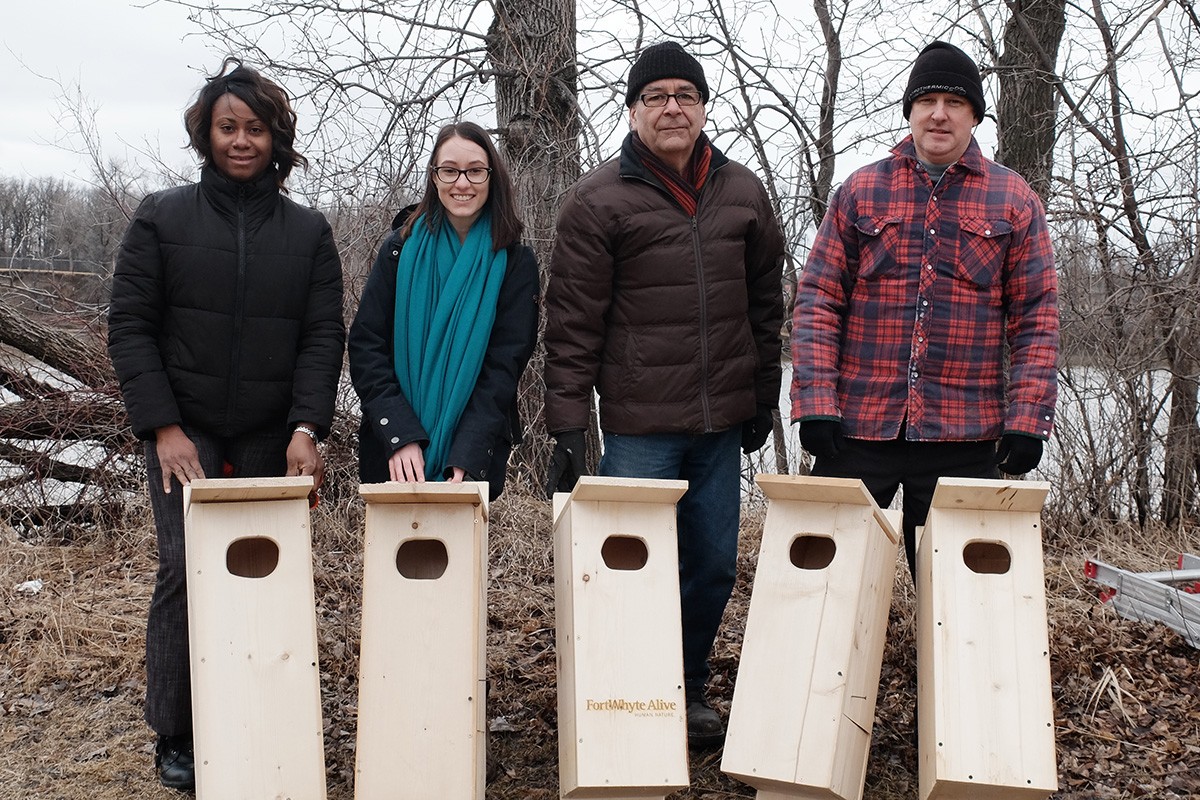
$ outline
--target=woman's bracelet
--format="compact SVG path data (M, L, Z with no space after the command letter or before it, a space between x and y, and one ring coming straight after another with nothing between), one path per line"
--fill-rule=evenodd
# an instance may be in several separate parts
M300 424L295 426L293 432L296 433L302 433L310 437L314 444L319 444L319 438L316 430L308 426Z

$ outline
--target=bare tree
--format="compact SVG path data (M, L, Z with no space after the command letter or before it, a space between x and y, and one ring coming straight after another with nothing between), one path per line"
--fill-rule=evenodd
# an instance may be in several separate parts
M483 6L448 0L408 0L347 6L323 0L301 3L282 0L261 0L248 6L180 1L210 36L280 78L316 120L310 148L319 164L307 191L327 206L336 198L352 198L356 204L378 204L411 191L437 122L468 115L491 120L516 179L529 239L547 265L560 198L582 170L612 155L626 124L621 88L626 71L642 46L666 37L684 40L734 80L725 86L714 76L726 115L716 115L716 139L728 139L748 154L764 174L788 232L799 242L809 210L822 208L828 192L811 190L817 180L829 185L833 172L834 101L837 85L826 89L829 112L819 126L808 123L804 85L821 86L823 72L798 51L755 53L766 39L742 42L738 24L724 18L714 33L710 15L721 15L721 4L705 1L676 8L673 18L656 18L654 9L634 4L583 6L581 23L574 1L497 2L489 19ZM540 351L521 391L523 412L535 433L518 453L519 467L531 479L549 454L540 416L541 390ZM755 2L753 9L781 19L768 2ZM778 463L786 469L785 441L777 435ZM614 36L624 20L635 34ZM812 143L822 138L823 154L814 158ZM835 38L830 41L835 65L840 65ZM792 180L796 172L813 176L804 181ZM832 18L825 33L835 36Z
M1134 447L1133 492L1140 520L1149 517L1152 494L1161 491L1161 517L1174 523L1196 514L1196 467L1200 444L1197 428L1198 359L1195 308L1198 299L1194 228L1198 210L1196 172L1200 148L1200 133L1195 120L1197 94L1186 92L1184 76L1197 68L1194 22L1164 1L1125 9L1110 23L1111 10L1096 1L1076 28L1076 35L1088 34L1101 60L1079 91L1060 80L1056 88L1080 133L1068 141L1077 151L1076 163L1086 169L1074 177L1074 212L1092 220L1107 305L1122 315L1127 336L1107 342L1125 358L1104 364L1139 385L1140 373L1157 369L1166 370L1169 413L1156 396L1142 405L1153 414L1135 415L1135 442L1145 440L1152 444ZM1165 96L1127 91L1127 74L1152 61L1172 77ZM1161 442L1162 475L1152 474L1155 442ZM1137 300L1133 314L1120 308ZM1162 415L1166 414L1165 435L1160 439Z
M1014 165L1042 183L1051 175L1046 91L1054 90L1053 104L1062 106L1056 149L1064 158L1064 169L1055 171L1056 191L1048 181L1037 186L1050 203L1063 271L1064 382L1069 401L1079 405L1058 437L1084 449L1063 460L1092 508L1104 516L1117 515L1125 497L1142 524L1155 512L1172 524L1195 516L1197 499L1198 411L1197 264L1195 235L1200 138L1196 118L1197 92L1188 89L1198 65L1195 43L1199 25L1187 5L1160 1L1066 7L1054 0L1037 2L1007 3L1013 14L1005 31L1006 52L997 67L1015 103L1001 106L1001 148ZM1062 23L1072 32L1065 65L1055 65L1056 37ZM1164 82L1146 84L1147 68L1166 76ZM1109 377L1098 382L1079 371L1091 369ZM1107 386L1102 402L1088 387ZM1112 435L1117 434L1121 452L1112 452ZM1108 431L1094 429L1099 420L1109 420Z
M997 101L998 137L996 160L1018 172L1045 201L1050 194L1056 123L1055 68L1060 41L1066 29L1066 0L1005 0L1011 15L1004 28L1002 53L993 55L999 82Z
M1197 363L1195 221L1197 217L1197 161L1200 151L1196 120L1197 19L1189 4L1163 0L1129 0L1068 5L1056 0L1008 0L1002 5L969 1L940 13L942 31L974 39L985 71L999 74L997 157L1024 174L1046 200L1060 266L1060 307L1063 323L1062 394L1056 436L1055 490L1070 515L1085 507L1104 519L1131 516L1143 524L1156 516L1173 523L1194 520L1197 510Z
M525 238L533 246L541 264L548 266L558 205L565 192L580 174L578 83L575 42L575 6L573 0L499 0L488 37L489 60L496 72L496 117L501 143L514 179L518 202L524 212ZM521 415L530 431L516 453L516 476L535 486L550 452L541 411L544 386L542 371L544 352L540 345L518 391Z

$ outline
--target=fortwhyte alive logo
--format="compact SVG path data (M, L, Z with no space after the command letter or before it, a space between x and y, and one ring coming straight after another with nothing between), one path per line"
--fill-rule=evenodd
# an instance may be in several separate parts
M676 702L658 698L646 700L630 700L618 698L601 700L587 699L585 705L585 712L604 712L627 713L636 716L672 716L676 713L678 705Z

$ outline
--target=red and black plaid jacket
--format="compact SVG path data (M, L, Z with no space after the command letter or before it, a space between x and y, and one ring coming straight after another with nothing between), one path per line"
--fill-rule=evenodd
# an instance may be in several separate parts
M1019 175L983 157L974 139L960 160L949 168L936 188L918 159L910 136L894 148L891 157L856 171L836 192L803 271L796 300L792 338L793 378L791 392L793 421L814 418L842 419L846 436L869 440L894 440L906 421L906 439L918 441L962 441L996 439L1006 431L1049 437L1057 394L1056 362L1058 345L1057 286L1051 245L1042 202Z

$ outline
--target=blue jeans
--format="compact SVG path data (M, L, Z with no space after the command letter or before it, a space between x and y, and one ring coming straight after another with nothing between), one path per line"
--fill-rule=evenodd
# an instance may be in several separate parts
M699 435L673 433L636 435L604 434L604 452L599 465L600 476L687 480L690 486L677 505L677 521L682 621L684 677L689 695L702 691L709 677L708 658L736 578L740 500L741 428Z

